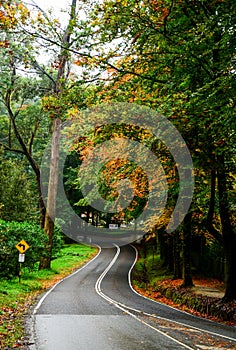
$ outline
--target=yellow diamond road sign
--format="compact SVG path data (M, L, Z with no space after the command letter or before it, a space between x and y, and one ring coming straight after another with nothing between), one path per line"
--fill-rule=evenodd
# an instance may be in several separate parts
M23 240L21 240L16 246L16 247L21 254L23 254L26 250L30 248L30 246Z

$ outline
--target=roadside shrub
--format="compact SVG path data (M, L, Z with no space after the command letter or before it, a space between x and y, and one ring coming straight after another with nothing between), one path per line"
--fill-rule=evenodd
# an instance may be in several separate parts
M30 247L25 254L25 259L24 266L30 269L34 269L37 263L42 255L44 251L44 247L47 242L47 238L42 229L38 225L26 222L7 222L3 220L0 220L0 277L10 278L14 276L18 275L19 269L19 265L18 261L19 253L15 246L19 243L22 239L26 241ZM53 253L54 255L61 248L62 242L58 230L55 230L55 245Z

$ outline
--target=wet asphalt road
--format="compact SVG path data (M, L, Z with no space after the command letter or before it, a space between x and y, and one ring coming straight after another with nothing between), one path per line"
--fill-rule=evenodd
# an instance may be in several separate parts
M187 349L191 350L204 349L214 350L221 349L236 349L236 329L231 327L196 317L167 306L142 297L133 291L130 285L130 270L136 258L136 250L131 246L123 246L125 247L103 248L95 259L77 272L64 280L48 293L41 300L35 309L32 317L33 327L33 344L31 349L48 350L129 350L148 350L161 349L172 350Z

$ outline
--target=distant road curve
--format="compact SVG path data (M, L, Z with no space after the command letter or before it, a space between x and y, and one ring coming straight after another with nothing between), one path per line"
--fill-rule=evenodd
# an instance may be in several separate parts
M236 349L236 328L227 326L197 317L144 297L133 290L131 283L131 272L137 258L137 251L133 246L128 245L123 247L105 248L100 249L98 255L76 272L60 282L44 295L35 308L32 317L32 344L28 349L51 350L95 350L147 350L162 349L171 350L188 349L192 350L207 349L211 350L222 349Z

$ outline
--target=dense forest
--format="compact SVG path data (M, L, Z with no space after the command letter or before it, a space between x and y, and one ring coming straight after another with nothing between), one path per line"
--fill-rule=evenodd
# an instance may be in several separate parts
M69 148L63 167L63 181L65 194L75 215L93 226L107 227L111 224L118 225L119 229L130 227L146 208L150 194L165 198L165 209L159 214L153 212L148 221L142 244L153 244L162 261L175 278L182 278L184 286L191 286L193 272L225 280L225 301L236 300L235 160L235 117L236 5L234 1L137 0L71 1L70 7L64 10L63 19L51 11L44 12L34 1L32 6L22 0L0 1L0 55L1 59L0 76L0 264L2 277L16 274L13 254L17 242L23 237L35 249L31 251L31 265L40 260L40 269L50 267L51 259L65 237L61 235L63 224L56 214L57 205L64 207L62 202L57 203L60 162L59 142L67 136L74 142L63 146ZM90 171L98 175L98 190L106 202L113 203L118 199L119 181L127 188L126 179L133 184L133 201L115 213L111 210L100 210L92 205L97 195L91 188L91 177L79 174L79 168L87 160L92 148L100 149L102 165L98 170L92 165L97 159L90 160ZM183 175L190 189L194 176L194 190L186 195L187 209L183 218L177 218L178 223L173 231L168 229L181 189L182 176L178 154L186 151L183 147L187 148L191 155L190 169L194 174ZM177 131L185 143L176 152L163 141L164 136L153 134L161 116L165 116L164 126ZM135 159L130 161L119 155L129 139L135 145L140 144L139 159L147 158L154 174L151 182L149 177ZM120 122L108 122L113 106L122 106L122 110L133 114ZM146 114L152 115L150 130L136 120ZM48 166L46 170L47 180L42 172L42 161L46 156ZM100 148L113 140L113 148L106 151ZM151 192L149 188L150 182L159 186L158 190ZM156 169L151 157L161 164ZM45 196L43 184L46 180L48 189ZM87 189L87 199L81 188L82 184ZM49 143L51 150L44 155ZM81 233L84 228L79 220ZM98 106L106 106L105 111ZM148 157L143 148L148 149Z

